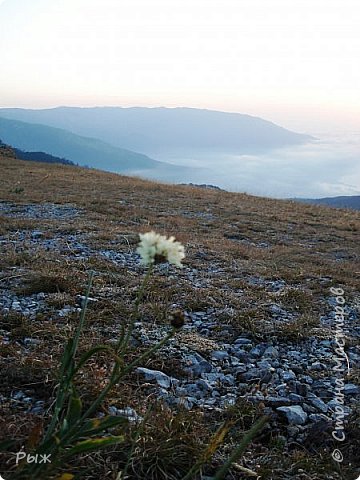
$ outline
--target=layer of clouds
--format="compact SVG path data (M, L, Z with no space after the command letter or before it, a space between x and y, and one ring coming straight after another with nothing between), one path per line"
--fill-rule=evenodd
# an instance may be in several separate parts
M313 198L342 195L360 195L360 134L341 138L337 137L319 140L314 143L301 146L281 149L265 154L260 154L235 156L207 153L193 154L183 158L166 156L157 159L188 167L197 167L193 170L187 169L183 175L169 176L166 171L154 172L153 176L163 180L179 183L205 183L212 184L231 191L241 191L253 194L281 198L294 197Z

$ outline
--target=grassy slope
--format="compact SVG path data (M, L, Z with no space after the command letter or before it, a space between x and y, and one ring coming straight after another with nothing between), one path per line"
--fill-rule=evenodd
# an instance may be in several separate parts
M0 187L1 199L17 204L48 202L71 204L84 209L85 214L73 220L24 219L0 217L0 235L8 238L20 231L44 230L48 239L69 233L81 233L87 237L87 242L96 249L105 248L128 252L136 247L137 233L152 229L167 235L174 234L186 247L186 266L197 270L197 278L208 280L208 287L196 288L181 271L175 281L162 277L153 282L146 299L144 312L150 324L162 323L170 303L175 302L187 311L198 311L213 305L220 309L237 334L250 331L256 339L274 337L296 342L311 334L323 338L324 333L317 320L323 309L324 288L319 279L331 276L329 285L343 286L349 298L358 299L360 267L358 252L360 213L231 193L181 186L175 187L108 173L60 165L43 165L2 157L0 161L1 180ZM41 249L29 252L25 240L21 249L9 247L1 257L1 281L8 279L14 291L52 291L51 281L58 286L62 282L63 293L52 293L48 299L49 305L58 308L74 302L74 294L84 292L87 270L94 267L98 273L92 295L101 299L89 314L87 330L82 348L99 341L104 342L117 332L117 324L126 319L139 281L140 275L96 258L80 261L60 261L57 253ZM1 346L2 364L2 393L31 384L38 394L50 405L58 359L67 337L76 324L77 318L48 320L49 312L30 324L23 320L0 317L0 327L14 332L10 344ZM311 479L329 478L328 454L304 452L301 448L285 455L278 448L257 444L247 456L248 465L261 464L262 479L305 478L288 473L288 477L269 473L277 468L287 473L299 462ZM204 417L195 413L186 413L179 429L181 442L173 423L169 423L172 413L161 411L154 413L154 429L144 434L143 445L148 459L156 456L165 433L173 437L176 454L195 437L206 439L220 416ZM298 294L275 299L290 309L300 310L303 314L296 325L282 326L272 324L266 314L265 305L274 300L274 294L244 281L251 277L285 280ZM12 435L23 441L37 420L5 407L2 426L3 435ZM106 359L101 358L81 380L84 401L98 390L107 367ZM140 412L147 398L135 378L131 377L113 397L119 401L125 393L124 405L133 404ZM172 374L177 367L175 358L173 364L167 364L159 357L147 363L148 368L162 368ZM45 342L26 351L15 342L30 335ZM103 456L98 456L93 467L100 477L108 469ZM248 407L240 412L244 417L244 429L258 413ZM211 272L211 268L220 266L223 273L219 276ZM234 472L234 478L243 478L241 473ZM157 422L165 422L159 430Z

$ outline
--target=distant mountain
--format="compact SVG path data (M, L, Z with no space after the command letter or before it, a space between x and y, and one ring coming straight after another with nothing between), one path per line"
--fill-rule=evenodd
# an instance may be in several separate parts
M4 142L22 150L31 151L39 151L63 158L64 157L72 162L100 169L108 170L119 173L134 170L146 170L164 167L163 163L152 159L145 155L110 145L102 141L77 135L63 129L55 128L39 124L27 123L20 121L0 118L0 137ZM171 170L171 166L165 165Z
M75 163L68 160L64 158L57 157L43 152L29 152L13 147L2 142L0 138L0 155L4 152L8 155L10 153L16 158L21 160L32 161L47 163L57 163L67 165L71 165L75 166Z
M331 207L340 208L348 208L356 210L360 210L360 195L356 196L346 196L328 197L317 199L303 199L297 198L294 200L304 203L316 204L321 205L326 205Z
M35 110L19 109L0 109L0 116L35 123L39 123L59 128L64 128L78 134L97 138L117 146L150 154L182 151L205 150L239 153L263 150L308 142L314 139L307 135L295 133L263 119L248 115L190 108L150 108L136 107L132 108L110 107L80 108L66 107L60 107L52 109Z

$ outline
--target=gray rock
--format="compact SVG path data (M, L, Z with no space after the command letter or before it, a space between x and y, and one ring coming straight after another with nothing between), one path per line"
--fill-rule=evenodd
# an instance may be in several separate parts
M333 411L335 411L336 407L338 410L340 406L344 412L344 415L349 415L352 413L352 409L349 406L345 405L339 404L336 399L333 399L327 403L327 406Z
M57 315L60 317L65 317L72 313L73 311L78 310L70 306L64 306L62 309L57 312Z
M210 385L213 386L222 385L226 382L227 383L231 382L234 383L235 381L234 377L229 375L224 375L223 373L215 372L209 373L211 372L204 372L206 373L202 373L201 377L206 380L207 380Z
M246 372L247 370L247 369L246 365L242 364L240 364L236 366L235 370L235 374L242 374Z
M164 388L170 388L171 385L178 383L178 380L175 379L167 375L160 371L147 369L148 368L139 367L135 370L139 373L143 374L145 377L145 379L150 381L155 380L158 384L159 385Z
M25 345L38 345L42 343L41 340L37 339L29 338L25 337L23 341Z
M202 391L197 384L192 383L183 386L183 391L184 389L186 393L184 394L188 397L192 397L198 399L200 399L204 397L203 389Z
M235 405L236 401L236 396L231 394L224 395L226 396L221 397L221 403L226 409L226 407Z
M20 400L25 397L26 397L26 394L24 392L20 391L16 392L16 393L12 395L12 398L16 400Z
M123 409L118 409L118 415L123 416L129 420L130 422L134 422L142 420L142 417L137 414L135 410L130 407L126 407Z
M247 401L250 401L255 403L261 401L265 401L265 399L264 395L260 392L256 392L254 395L250 395L246 397Z
M311 387L313 391L316 391L317 395L318 396L322 398L328 398L333 397L334 393L334 386L333 388L330 381L319 380L315 380Z
M240 337L235 340L234 344L243 345L251 345L252 343L253 342L249 339L241 337Z
M297 360L301 360L303 357L303 356L300 351L294 350L290 350L292 351L287 352L287 356L293 358Z
M294 393L290 393L289 395L289 399L292 401L296 402L297 403L302 403L304 400L304 398L300 395Z
M269 308L270 312L277 315L283 315L287 313L280 307L280 306L276 304L271 304Z
M42 406L36 406L32 407L29 411L29 413L36 414L40 414L44 413L44 410Z
M245 363L249 363L250 355L249 353L244 350L240 348L237 350L236 350L233 352L236 357L242 362Z
M122 409L119 409L115 406L109 406L108 410L111 416L120 416L125 418L130 422L134 422L141 421L142 417L137 414L135 410L130 407L126 407Z
M260 380L264 375L261 369L257 368L250 368L249 370L239 375L240 379L247 382L248 381Z
M208 373L212 372L213 368L213 366L206 360L200 355L195 352L195 353L186 357L187 369L189 372L195 376L199 376L203 374L204 373Z
M269 396L264 399L266 404L267 404L272 407L275 408L283 406L288 406L292 404L291 399L281 396Z
M278 358L279 354L279 350L272 346L271 346L267 348L266 348L263 354L264 357Z
M83 307L85 302L86 296L82 295L77 295L77 300L78 304L82 306ZM88 304L94 303L98 302L98 299L92 297L88 297L87 300Z
M305 403L305 401L302 406L303 406L304 411L309 414L314 413L316 413L317 409L309 403Z
M188 392L187 391L186 386L182 386L180 387L176 387L176 395L180 397L182 397L186 396Z
M294 372L290 370L289 371L285 371L283 374L283 378L285 382L286 381L295 380L296 378L296 376Z
M236 366L240 365L240 362L238 358L234 356L230 356L230 361L232 366Z
M309 376L307 375L303 377L303 379L306 383L310 385L313 384L314 380Z
M358 385L352 384L345 384L344 386L343 393L346 395L353 395L360 394L360 388Z
M285 414L289 423L289 424L296 425L302 425L306 423L308 417L300 405L294 405L292 406L286 406L278 407L276 410L280 412Z
M311 405L312 405L323 413L327 413L327 412L329 408L322 400L313 394L308 394L307 401L311 403Z
M210 392L214 389L213 388L209 382L203 379L199 379L196 383L198 386L200 388L206 391Z
M323 414L310 414L309 416L309 420L312 422L317 423L325 421L326 422L330 424L331 422L332 424L332 419L327 416Z
M251 357L255 358L259 358L263 353L265 349L266 348L262 345L258 345L251 349L249 353Z
M197 399L193 397L189 396L188 397L177 399L175 401L178 405L182 405L183 407L187 409L191 409L192 407L198 403Z
M320 362L315 362L311 364L309 368L311 369L309 370L320 371L325 370L327 369L326 365Z
M226 374L225 376L224 374L223 380L224 384L229 385L234 385L235 381L235 379L233 375L231 374Z
M258 361L256 364L258 368L270 370L274 371L274 370L271 363L266 360L260 360L262 361Z
M213 351L211 355L211 357L213 360L217 360L221 361L229 358L229 354L225 351Z

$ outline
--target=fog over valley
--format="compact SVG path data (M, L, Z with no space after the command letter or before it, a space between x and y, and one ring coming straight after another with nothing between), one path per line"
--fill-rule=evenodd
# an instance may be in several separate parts
M161 161L189 167L197 167L187 171L182 175L175 175L159 170L155 172L135 172L148 178L157 178L164 181L203 183L216 185L226 190L235 191L245 191L251 194L281 198L291 198L296 197L313 198L342 195L358 195L360 191L360 134L356 133L340 135L331 135L319 132L315 134L316 140L309 143L280 148L260 153L256 152L239 155L210 151L196 151L179 154L159 154L155 156L149 151L149 156Z

